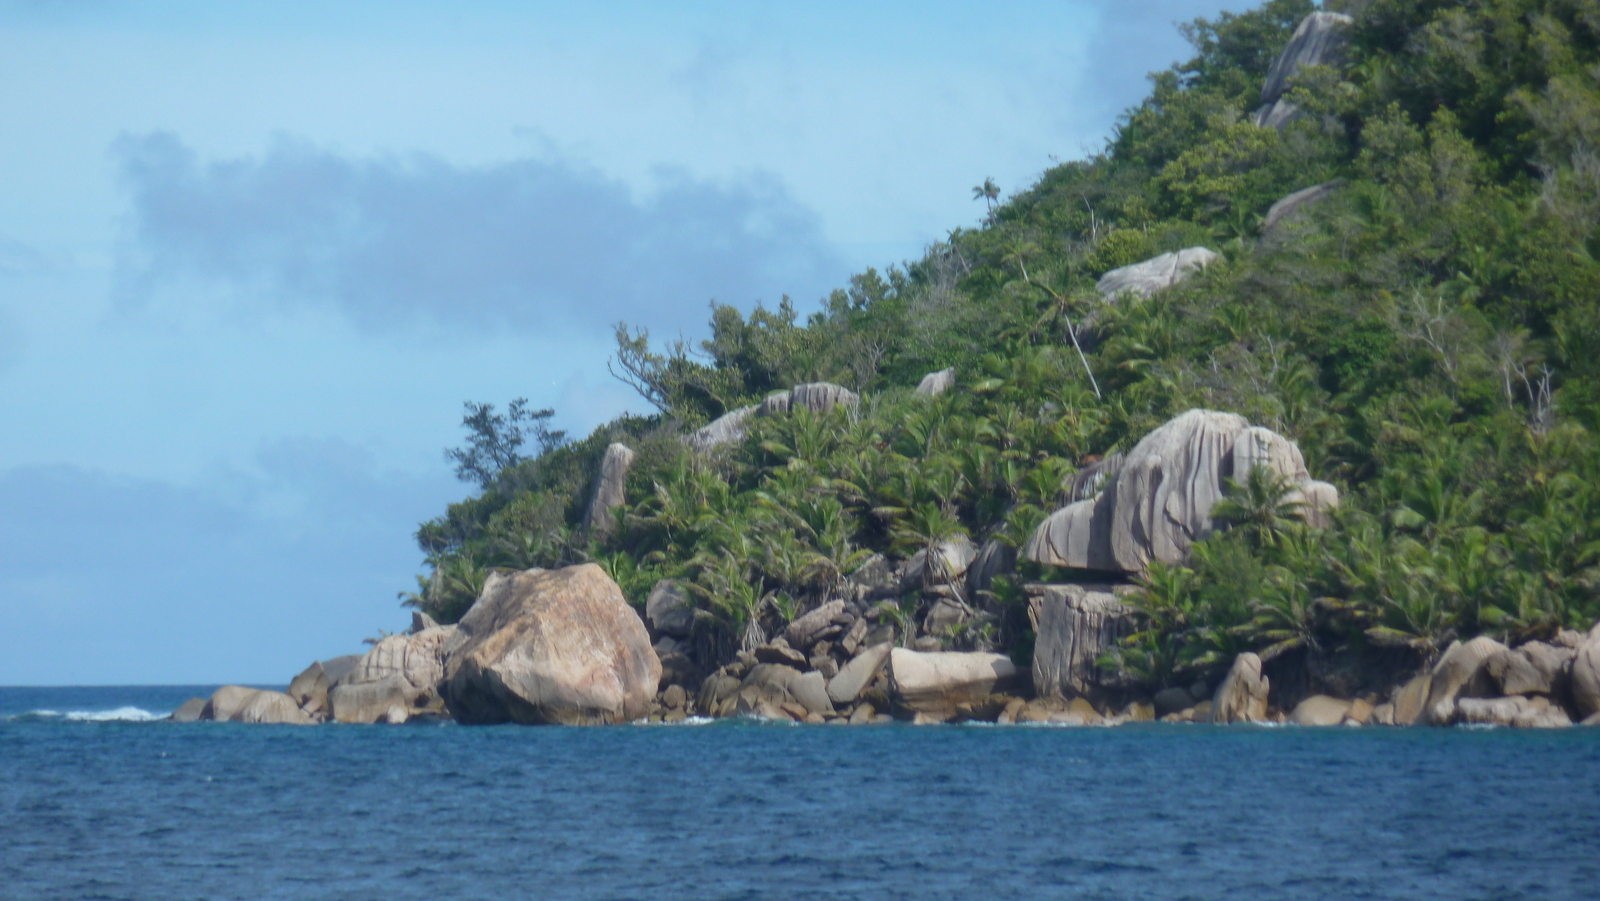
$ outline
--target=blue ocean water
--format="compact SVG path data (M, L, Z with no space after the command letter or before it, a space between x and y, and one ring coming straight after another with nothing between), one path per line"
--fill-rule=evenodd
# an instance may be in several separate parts
M801 727L738 723L574 729L438 725L285 727L152 721L204 688L0 689L0 897L10 899L357 899L1174 898L1593 899L1600 884L1600 728L1557 731L1255 728L1159 725L1106 729L970 726Z

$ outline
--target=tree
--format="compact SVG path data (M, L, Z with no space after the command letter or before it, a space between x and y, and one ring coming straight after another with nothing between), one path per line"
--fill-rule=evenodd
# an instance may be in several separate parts
M1001 190L991 177L986 177L982 184L973 187L973 200L984 199L987 205L987 216L992 221L995 202L998 198Z
M477 482L482 490L489 490L501 473L525 460L519 451L529 437L534 438L540 456L562 445L567 437L565 431L548 429L548 419L553 416L553 409L529 410L526 398L517 398L510 403L504 416L496 413L493 405L466 401L462 424L470 433L466 446L445 450L446 459L456 463L456 475L463 481Z

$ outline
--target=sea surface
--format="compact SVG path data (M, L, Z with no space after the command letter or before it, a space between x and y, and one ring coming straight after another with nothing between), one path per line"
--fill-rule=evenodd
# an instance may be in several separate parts
M178 703L213 687L0 688L0 898L11 899L1011 899L1600 899L1600 728L1542 732L1495 729L1322 729L1146 725L1111 729L971 726L778 726L748 722L576 729L440 725L288 727L160 721Z

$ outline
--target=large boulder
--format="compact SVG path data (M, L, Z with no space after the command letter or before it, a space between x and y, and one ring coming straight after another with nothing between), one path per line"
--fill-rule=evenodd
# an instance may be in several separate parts
M314 662L293 678L285 692L304 710L310 713L315 713L327 710L327 696L332 684L328 678L321 662Z
M1419 722L1430 725L1449 725L1457 721L1457 697L1481 697L1491 694L1493 690L1486 667L1488 660L1506 649L1500 642L1486 636L1479 636L1465 643L1452 642L1433 669L1429 683L1428 696Z
M954 368L947 368L934 372L930 372L922 378L916 389L917 394L923 396L940 396L954 386Z
M1429 687L1431 680L1431 673L1425 672L1415 676L1395 691L1391 699L1393 724L1399 726L1409 726L1417 723L1421 717L1427 701Z
M1593 630L1590 635L1578 648L1572 662L1570 681L1572 699L1580 718L1586 718L1600 712L1600 638Z
M319 662L330 686L340 681L360 663L365 655L361 654L350 654L324 660Z
M1206 247L1191 247L1181 250L1162 254L1147 260L1107 272L1097 281L1096 289L1105 300L1113 300L1125 293L1145 297L1178 284L1195 272L1204 269L1220 256Z
M235 717L236 721L244 723L267 724L310 725L313 721L288 694L275 691L263 690L256 693L249 702Z
M602 458L589 504L584 517L583 527L588 534L599 537L607 537L615 530L616 522L613 510L625 503L625 484L628 473L635 459L635 453L625 445L613 442L607 448Z
M1036 635L1031 669L1035 694L1041 698L1070 698L1087 693L1101 684L1101 672L1096 665L1096 660L1134 630L1131 610L1124 605L1108 586L1062 585L1030 585L1028 614Z
M993 584L995 577L1012 571L1015 563L1015 549L998 539L990 539L983 545L967 570L966 577L967 597L975 602L980 592L987 591Z
M845 603L841 600L833 600L821 605L815 609L795 619L787 628L783 637L790 648L802 651L808 650L819 638L821 634L838 624L834 621L844 615Z
M928 549L919 550L906 561L902 581L902 591L914 590L937 584L956 584L977 557L978 548L966 534L959 534L952 538L940 541L933 545L931 559Z
M1301 218L1309 207L1325 199L1346 183L1343 179L1337 179L1294 192L1275 202L1269 209L1260 228L1262 241L1269 244L1279 241L1290 228L1290 224Z
M334 721L351 724L369 724L393 720L392 711L408 712L417 696L414 688L401 674L393 673L381 679L370 681L341 681L328 692L329 715Z
M757 414L759 405L751 405L732 410L685 437L684 441L692 450L703 453L727 445L742 441L746 432L748 420Z
M1280 130L1298 114L1298 107L1282 98L1289 89L1289 80L1302 68L1321 65L1336 66L1343 62L1343 50L1348 43L1348 27L1354 20L1348 15L1331 12L1317 12L1309 15L1300 22L1291 39L1268 72L1261 94L1261 105L1253 119L1258 127L1272 127Z
M261 689L235 685L224 685L215 691L208 700L198 719L219 722L236 721L239 715L261 691Z
M1270 685L1269 679L1262 674L1262 661L1254 652L1240 653L1214 696L1211 711L1211 723L1254 723L1265 722L1267 717L1267 703Z
M1463 723L1495 725L1524 728L1560 728L1572 725L1570 718L1560 706L1553 704L1545 697L1506 696L1494 698L1459 698L1456 703L1458 720Z
M1225 479L1245 480L1254 465L1264 466L1295 486L1287 500L1303 502L1302 515L1313 524L1323 523L1327 510L1337 505L1337 491L1330 485L1311 479L1297 445L1270 430L1253 426L1236 414L1195 409L1179 415L1146 435L1124 458L1119 469L1093 498L1077 501L1058 510L1041 523L1022 550L1022 557L1048 565L1110 571L1143 572L1154 559L1171 565L1186 561L1191 545L1216 530L1211 511L1225 495Z
M772 393L760 403L738 408L727 413L686 437L685 442L691 449L702 453L743 440L751 417L783 414L798 408L804 408L812 412L825 412L837 406L855 407L859 402L859 396L843 387L832 383L820 382L797 385L787 391Z
M463 724L484 724L501 722L579 724L626 722L646 715L657 691L662 669L643 622L628 604L616 583L597 565L586 564L557 569L491 574L476 602L457 625L457 633L446 649L442 695L452 715Z
M1301 701L1289 715L1289 721L1302 726L1333 726L1340 725L1351 710L1352 702L1323 695L1313 695Z
M427 629L417 633L386 636L375 644L337 684L342 685L380 682L397 675L406 683L407 705L425 703L436 695L438 686L443 677L445 647L455 636L458 627L452 625Z
M899 706L911 711L926 713L952 714L959 705L983 700L997 691L1012 687L1018 674L1017 668L1008 657L999 654L970 652L921 652L895 647L890 653L889 668L892 697Z
M654 585L646 601L646 615L652 627L659 633L680 638L690 637L694 621L694 606L675 581L662 579Z
M1575 653L1569 649L1559 648L1537 641L1531 641L1517 648L1498 652L1488 659L1485 664L1489 677L1504 696L1558 694L1565 685L1568 666Z
M889 643L881 643L863 649L840 669L838 673L828 682L827 691L832 704L843 706L853 703L883 668L888 659L893 646Z
M207 699L195 697L185 702L170 714L168 718L175 722L194 722L200 720L207 704Z

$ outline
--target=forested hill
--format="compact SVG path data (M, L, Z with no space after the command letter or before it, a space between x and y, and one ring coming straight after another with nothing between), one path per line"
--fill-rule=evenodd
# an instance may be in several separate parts
M1196 544L1187 562L1137 572L1141 629L1103 663L1151 687L1218 673L1242 650L1301 649L1320 656L1388 647L1430 659L1452 638L1487 633L1516 641L1600 618L1600 236L1600 0L1380 0L1324 4L1354 19L1339 29L1344 49L1293 73L1276 108L1262 96L1275 62L1315 3L1273 0L1253 11L1185 25L1195 58L1153 76L1149 98L1126 113L1101 155L1051 168L1038 183L994 204L980 230L958 229L914 263L859 274L802 322L787 301L775 310L714 306L711 338L698 348L659 344L622 324L615 367L660 413L619 420L576 442L542 431L538 414L478 409L458 460L483 489L416 533L433 573L407 601L448 622L462 615L491 570L599 561L637 605L660 578L677 579L730 648L758 643L825 599L874 553L893 563L956 536L1015 549L1082 485L1074 476L1192 407L1235 413L1297 441L1312 476L1338 485L1343 502L1327 529L1310 529L1284 503L1283 486L1239 484L1226 512L1236 526ZM1023 562L963 603L969 615L935 629L926 615L939 592L914 587L890 603L900 642L930 637L948 648L994 648L1025 657L1032 642L1023 582L1091 578ZM748 417L726 446L691 449L685 435L776 391L823 381L858 393L860 404ZM1195 246L1220 255L1176 285L1144 295L1096 290L1107 271ZM615 441L634 452L614 515L585 524L604 452ZM951 368L955 385L939 395L914 391L926 374ZM1275 201L1321 184L1294 213L1267 222ZM974 202L999 200L987 181Z

